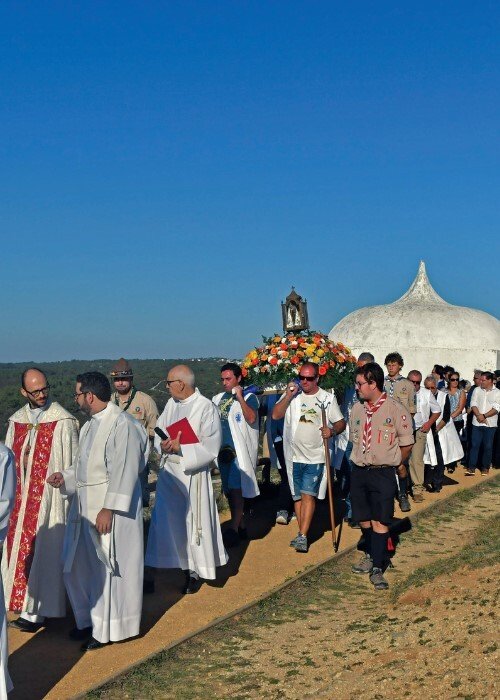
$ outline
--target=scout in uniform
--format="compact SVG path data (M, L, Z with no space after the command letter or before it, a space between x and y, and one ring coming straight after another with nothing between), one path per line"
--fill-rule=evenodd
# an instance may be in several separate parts
M159 414L155 401L147 394L136 389L133 383L133 371L129 364L124 358L120 358L111 370L110 375L115 388L110 401L140 422L146 430L150 443L154 438L154 432ZM149 464L140 474L143 504L144 508L149 506L149 495L148 484Z
M387 369L387 374L384 380L384 391L392 398L403 404L411 418L416 412L416 402L415 391L413 383L407 379L403 377L400 373L404 363L402 356L398 352L394 352L387 355L384 362ZM402 464L397 470L399 487L397 495L401 510L406 513L412 509L408 498L408 474L406 465Z
M353 465L351 477L351 495L353 519L359 522L365 542L363 557L359 564L353 567L354 573L370 573L370 580L376 589L385 589L389 587L383 573L388 561L387 554L389 527L394 515L394 500L396 488L395 469L407 459L414 441L411 416L401 403L388 396L384 389L384 375L381 367L375 363L368 363L357 370L355 384L360 397L365 402L355 404L351 409L350 425L353 447L351 458Z

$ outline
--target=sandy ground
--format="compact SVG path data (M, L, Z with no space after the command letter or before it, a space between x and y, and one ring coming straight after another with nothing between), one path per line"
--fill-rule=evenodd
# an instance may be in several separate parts
M9 700L48 698L69 698L107 680L120 671L192 633L213 621L257 599L311 566L327 559L333 555L331 532L324 529L327 519L326 503L319 509L314 535L315 539L308 554L299 554L289 547L289 541L296 533L294 526L276 526L274 522L275 510L273 502L263 500L256 506L253 518L248 523L250 541L232 550L229 564L222 568L216 582L203 585L195 596L181 596L183 578L180 572L159 572L156 583L156 594L145 597L141 637L132 640L108 646L97 651L85 653L80 652L80 644L69 640L67 634L73 623L71 614L65 620L52 620L47 627L32 635L9 629L10 656L9 665L15 688ZM453 493L458 489L476 484L486 477L465 477L460 466L440 494L427 494L423 504L412 504L412 514ZM359 536L359 531L343 527L340 552L354 544Z

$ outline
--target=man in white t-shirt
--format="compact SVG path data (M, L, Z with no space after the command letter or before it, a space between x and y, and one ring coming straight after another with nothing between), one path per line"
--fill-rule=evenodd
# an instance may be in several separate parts
M475 388L470 405L473 414L471 447L466 475L474 475L477 466L480 470L482 475L487 475L492 462L493 443L498 421L498 414L500 410L500 390L494 386L494 376L492 372L485 371L481 373L480 387ZM483 450L482 464L478 464L481 445Z
M299 552L308 552L307 536L315 509L316 498L325 498L326 484L324 438L330 439L344 430L346 424L333 392L329 393L318 386L319 368L317 364L310 362L305 362L300 369L299 374L300 386L291 381L279 402L275 405L272 416L275 421L284 417L284 451L289 481L299 528L298 534L290 544ZM321 406L325 406L327 427L323 428Z

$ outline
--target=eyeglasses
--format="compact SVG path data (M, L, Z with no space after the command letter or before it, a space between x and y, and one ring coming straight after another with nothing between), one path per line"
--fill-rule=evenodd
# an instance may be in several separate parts
M175 382L182 382L182 380L178 379L174 379L172 380L165 380L165 384L167 387L171 384Z
M84 395L88 393L92 393L89 391L86 391L82 392L78 392L74 394L74 400L76 401L78 397Z
M359 383L361 382L355 382L355 386L358 388L361 388L363 385L368 384L370 383L368 382Z
M32 391L31 392L27 390L26 391L29 395L35 398L39 398L41 395L45 395L49 393L50 386L48 383L45 387Z
M316 380L317 378L317 376L310 377L312 376L299 375L299 379L302 381L309 381L311 382Z
M450 381L459 381L459 378L457 377L452 377L451 376Z
M409 380L415 385L420 385L421 383L421 381L413 380Z

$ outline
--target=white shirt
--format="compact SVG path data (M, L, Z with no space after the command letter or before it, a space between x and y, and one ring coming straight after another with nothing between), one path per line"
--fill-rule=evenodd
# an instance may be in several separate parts
M415 429L420 429L423 425L431 416L424 417L421 413L421 397L424 395L421 393L422 389L416 392L416 406L417 410L414 416ZM441 409L432 391L427 390L425 391L429 391L429 400L430 414L437 413L441 413Z
M470 404L471 408L475 406L478 408L480 414L488 413L491 409L495 409L498 412L494 415L486 418L486 422L480 423L474 414L472 424L478 427L496 427L498 423L498 413L500 410L500 390L494 387L490 390L486 390L480 387L476 387L473 393L472 399Z
M321 408L318 404L318 393L308 395L302 392L294 399L300 403L300 417L293 440L293 461L308 464L319 464L325 462L324 442L320 430L322 426L322 419ZM344 419L335 399L329 405L326 410L327 425L330 427L336 422Z

